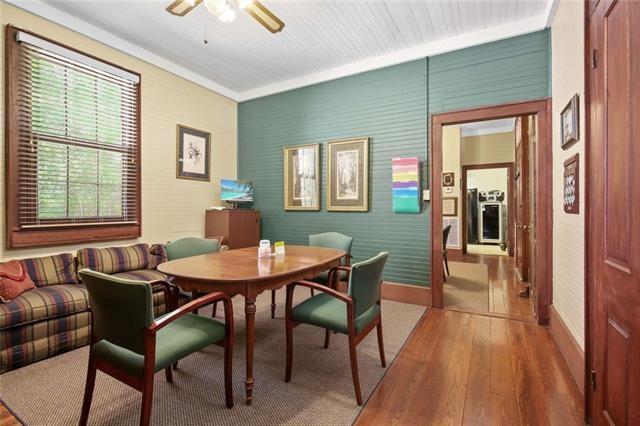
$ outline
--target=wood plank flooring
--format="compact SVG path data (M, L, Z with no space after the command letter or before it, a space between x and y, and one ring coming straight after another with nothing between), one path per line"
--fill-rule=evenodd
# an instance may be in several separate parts
M411 425L536 425L559 424L565 426L583 424L583 401L578 389L572 380L570 373L547 328L532 323L448 310L431 309L420 322L398 357L368 401L355 424L362 425L394 424Z
M480 263L488 265L489 281L489 300L488 313L494 315L519 320L534 322L535 319L532 308L532 299L522 298L517 295L523 287L522 281L519 280L515 268L515 258L506 256L469 254L461 255L451 254L450 261L469 263ZM454 306L448 306L446 307L455 310L470 311L467 309L459 309ZM474 313L487 313L478 311Z

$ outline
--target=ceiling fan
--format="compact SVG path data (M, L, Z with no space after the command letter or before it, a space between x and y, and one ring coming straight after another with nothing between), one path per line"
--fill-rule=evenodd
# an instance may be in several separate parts
M278 33L284 28L285 24L272 12L262 4L256 0L175 0L165 9L170 13L177 16L184 16L198 6L204 1L206 9L223 22L230 22L234 20L236 16L236 12L232 5L237 5L238 8L244 10L250 15L259 23L272 33Z

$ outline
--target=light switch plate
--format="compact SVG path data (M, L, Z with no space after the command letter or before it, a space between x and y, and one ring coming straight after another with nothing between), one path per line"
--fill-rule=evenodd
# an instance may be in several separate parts
M428 189L424 189L426 190L423 190L423 201L430 201L430 191Z

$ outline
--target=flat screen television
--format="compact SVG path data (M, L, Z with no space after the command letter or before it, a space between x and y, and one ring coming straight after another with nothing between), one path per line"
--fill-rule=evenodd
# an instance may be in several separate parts
M228 179L221 179L221 200L232 203L253 202L253 194L254 194L252 182L241 181Z

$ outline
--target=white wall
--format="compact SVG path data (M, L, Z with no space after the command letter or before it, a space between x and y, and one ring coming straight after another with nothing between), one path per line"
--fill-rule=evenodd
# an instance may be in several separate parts
M444 126L442 139L443 143L442 151L443 155L443 173L450 172L454 172L455 176L455 183L453 187L442 187L443 197L458 197L457 211L458 223L458 233L462 231L461 214L461 206L462 206L460 181L461 177L461 130L459 126ZM461 248L461 238L458 238L458 244L450 244L453 238L450 238L447 247L457 248ZM452 192L446 192L450 190Z
M466 165L513 162L515 159L515 132L510 132L496 133L484 135L464 137L461 138L461 164Z
M500 190L505 193L505 199L504 203L506 204L508 199L508 168L497 168L493 169L487 169L467 170L467 189L477 188L478 192L485 191Z
M9 23L87 52L122 66L141 73L142 183L142 236L139 241L152 243L163 242L185 235L203 236L205 209L213 205L219 205L219 178L235 178L237 173L237 103L217 93L128 55L10 5L0 1L0 20L1 24L0 43L4 47L4 26ZM176 179L176 124L180 124L210 132L212 144L211 182ZM6 250L4 196L0 196L0 213L2 220L0 227L0 259L21 258L63 252L73 252L82 246L67 246L12 250ZM0 114L0 135L2 139L0 151L0 187L4 194L4 75L0 82L1 109ZM87 244L83 246L99 247L131 244L139 240ZM0 54L0 68L4 70L4 54Z
M584 111L584 61L583 44L584 40L583 1L561 0L559 4L551 29L552 49L553 164L553 305L580 347L584 350L584 284L584 198L585 194L584 155L585 116ZM563 178L563 162L577 152L580 156L580 184L581 212L577 215L564 213L562 184ZM576 92L580 97L580 141L566 151L560 149L560 112Z

